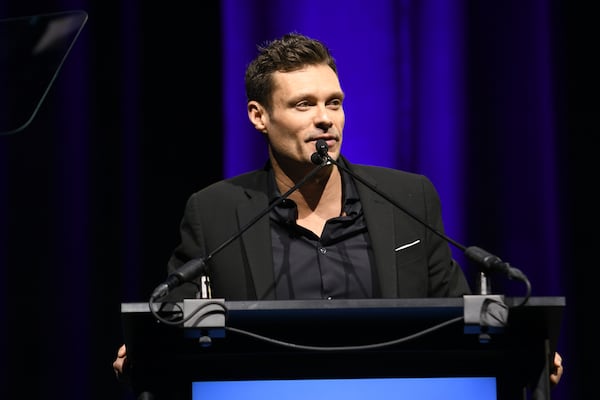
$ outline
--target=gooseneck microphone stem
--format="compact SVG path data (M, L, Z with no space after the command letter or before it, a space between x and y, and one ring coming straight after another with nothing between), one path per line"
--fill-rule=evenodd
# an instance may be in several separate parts
M327 144L325 140L319 139L316 145L317 153L313 154L312 162L324 165L333 164L347 173L380 196L428 229L430 231L462 251L466 257L475 262L479 267L482 274L486 275L491 272L504 272L510 280L514 278L524 282L527 287L527 299L531 290L530 282L526 276L518 269L513 267L508 263L503 261L498 257L476 246L465 246L456 241L439 231L399 204L387 195L379 190L373 185L352 171L329 156ZM318 153L318 157L314 156Z
M183 265L174 272L168 276L165 282L156 287L151 296L150 303L165 297L174 288L199 277L207 274L207 263L218 253L239 237L257 222L291 194L298 189L324 167L329 164L323 163L313 169L305 176L281 196L276 199L266 208L246 224L242 228L203 258L192 259ZM314 153L311 159L314 162Z
M395 201L386 194L380 191L373 185L343 165L334 160L327 154L327 162L334 164L339 168L343 170L359 181L377 194L412 218L419 222L422 225L427 227L427 229L458 248L464 252L468 248L444 234L434 228Z

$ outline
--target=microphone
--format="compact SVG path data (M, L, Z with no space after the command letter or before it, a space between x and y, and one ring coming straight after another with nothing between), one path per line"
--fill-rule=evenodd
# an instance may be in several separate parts
M327 161L317 152L316 152L311 155L311 162L314 164L320 165L321 164L325 161Z
M324 165L330 164L328 161L328 146L325 140L321 139L318 139L315 145L317 151L311 155L311 162L318 165L321 164L326 164Z
M151 300L157 300L162 298L169 294L170 291L175 288L206 273L206 261L202 258L196 258L198 259L193 259L184 264L168 276L164 282L155 288L151 296Z
M183 283L191 281L207 273L207 264L211 258L225 248L232 242L238 238L247 230L273 209L277 205L299 188L325 166L329 164L327 158L323 158L319 153L319 147L317 147L318 152L311 154L311 163L320 164L316 167L290 189L251 220L238 231L228 239L211 252L204 258L199 258L193 259L184 264L168 276L166 280L155 288L151 296L150 302L158 300L166 296L175 288L182 285ZM325 150L321 149L320 152L327 154L327 143L323 140ZM314 161L318 156L318 162Z
M325 140L318 139L316 145L317 152L313 153L311 159L313 163L324 165L333 164L344 171L376 193L422 225L427 229L462 251L467 257L478 265L481 272L485 274L492 272L501 272L507 275L509 279L515 278L524 282L530 292L530 282L523 272L518 269L513 267L508 263L503 261L498 257L478 247L474 246L467 247L463 245L437 230L389 197L388 195L382 192L370 183L352 171L331 158L328 153L328 146Z

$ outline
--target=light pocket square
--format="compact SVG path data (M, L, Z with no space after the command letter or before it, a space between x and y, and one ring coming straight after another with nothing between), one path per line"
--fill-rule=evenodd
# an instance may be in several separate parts
M405 244L400 246L393 250L396 252L400 251L415 245L420 243L421 240L419 239L416 240L410 243Z

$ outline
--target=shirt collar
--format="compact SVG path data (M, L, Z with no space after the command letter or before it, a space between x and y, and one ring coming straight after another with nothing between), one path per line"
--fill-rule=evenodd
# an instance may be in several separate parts
M340 168L340 172L342 180L344 209L349 216L350 212L354 211L352 205L359 203L360 198L359 197L355 182L347 172ZM266 167L268 169L269 179L268 177L269 186L268 190L269 204L271 204L278 199L282 195L277 187L273 169L269 162ZM345 167L347 166L344 160L340 157L337 161ZM286 198L283 203L287 203Z

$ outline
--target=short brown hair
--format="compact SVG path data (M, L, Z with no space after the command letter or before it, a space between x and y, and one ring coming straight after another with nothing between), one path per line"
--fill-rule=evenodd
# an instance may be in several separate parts
M271 97L273 90L272 73L277 72L288 72L297 70L307 65L317 65L321 64L328 65L337 75L337 68L335 60L326 45L320 41L298 33L289 33L279 38L258 46L259 53L255 59L251 61L246 70L245 77L245 86L247 101L257 101L270 111L271 105Z

